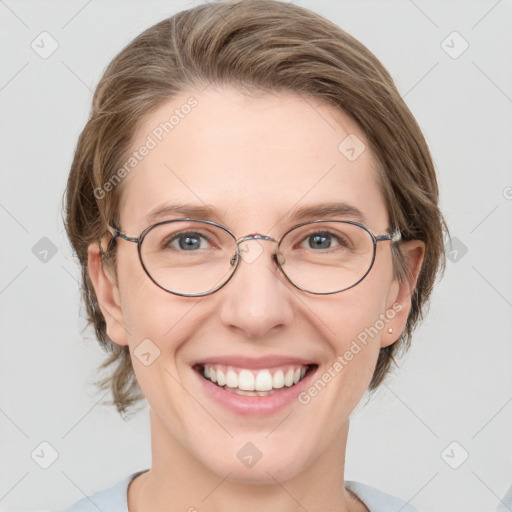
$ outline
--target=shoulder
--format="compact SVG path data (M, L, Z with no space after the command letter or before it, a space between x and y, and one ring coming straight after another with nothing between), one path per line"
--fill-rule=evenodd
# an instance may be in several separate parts
M119 481L111 487L97 492L89 496L83 498L67 508L55 512L98 512L99 509L103 512L128 512L127 497L127 493L128 487L131 481L144 470L131 474Z
M127 492L129 484L135 477L145 471L141 471L131 474L121 480L111 487L97 492L80 500L67 508L55 512L96 512L100 510L103 512L128 512L127 499ZM416 508L400 499L392 496L368 485L353 481L346 481L345 486L356 495L368 508L372 512L419 512Z
M357 495L360 500L366 505L370 512L420 512L417 508L406 502L368 485L353 481L345 481L345 487Z

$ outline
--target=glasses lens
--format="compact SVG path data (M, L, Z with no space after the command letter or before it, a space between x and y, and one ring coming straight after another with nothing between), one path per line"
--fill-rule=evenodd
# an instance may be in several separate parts
M229 279L235 268L237 245L235 240L227 231L220 227L206 222L180 220L167 222L154 226L145 236L141 246L141 259L146 270L154 282L166 290L185 295L202 295L213 291L221 286Z
M371 267L374 256L374 245L372 236L367 230L357 225L339 221L321 221L306 224L298 227L287 233L282 240L279 247L281 266L283 271L291 282L304 290L315 293L334 293L351 287L361 280L367 273Z

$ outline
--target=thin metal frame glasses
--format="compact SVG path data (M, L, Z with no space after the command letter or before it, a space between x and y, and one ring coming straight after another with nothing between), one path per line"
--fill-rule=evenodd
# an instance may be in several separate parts
M399 242L402 234L397 230L391 233L376 235L363 224L346 220L313 220L296 225L286 231L279 240L260 234L252 234L237 239L227 228L213 221L188 218L160 221L145 228L139 237L131 237L109 225L108 229L114 240L118 238L137 244L139 259L146 274L160 288L175 295L193 297L210 295L225 286L234 275L242 258L251 263L247 256L251 252L240 248L240 244L252 240L270 241L277 244L272 258L288 281L301 291L319 295L325 295L343 292L359 284L369 273L375 262L377 243L384 241ZM205 284L210 273L214 282ZM203 283L207 291L199 291ZM173 246L178 241L179 247Z

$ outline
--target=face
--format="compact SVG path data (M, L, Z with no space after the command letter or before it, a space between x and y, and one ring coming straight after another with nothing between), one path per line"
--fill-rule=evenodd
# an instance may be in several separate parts
M244 242L256 257L242 260L232 279L219 291L204 297L184 297L165 292L148 278L139 261L136 244L118 239L118 264L116 277L102 271L94 244L90 249L90 271L107 323L107 332L114 342L129 346L137 379L151 407L153 431L163 452L179 454L203 470L238 481L260 483L291 478L321 460L335 460L343 450L342 435L352 411L369 384L381 347L396 341L404 327L410 305L410 287L394 279L389 241L378 242L374 266L363 281L342 293L316 295L298 290L283 277L272 258L276 243L266 240ZM313 99L287 94L248 97L233 89L211 89L183 94L162 106L144 121L133 144L134 151L153 140L155 144L122 182L121 231L135 238L152 222L190 216L171 212L154 219L148 215L163 205L209 206L210 219L225 226L238 238L256 233L279 239L287 230L305 219L296 217L299 209L337 203L346 207L336 214L312 215L308 219L361 220L375 234L384 234L390 226L384 200L380 189L376 161L361 130L348 116ZM271 382L273 393L263 392L261 396L245 396L218 386L202 375L206 366L217 381L229 371L232 384L240 387L250 373L255 382ZM414 275L422 253L418 242L402 246ZM303 379L291 386L278 382L291 371ZM181 113L168 134L162 126L176 110ZM183 109L191 95L196 99L193 107ZM346 143L359 140L353 153ZM358 138L345 140L350 133Z

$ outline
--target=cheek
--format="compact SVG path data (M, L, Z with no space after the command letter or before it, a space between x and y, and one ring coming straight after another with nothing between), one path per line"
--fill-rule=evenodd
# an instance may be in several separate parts
M180 423L180 409L186 401L187 397L180 385L182 369L178 363L180 349L193 334L196 324L197 299L187 299L172 295L159 288L145 276L145 280L133 279L133 288L124 295L123 314L128 332L128 340L133 368L137 381L150 406L155 410L169 410L169 421L177 427ZM161 391L167 389L174 399L169 403L166 402L166 394Z
M377 345L386 322L387 315L386 310L391 280L383 279L375 272L376 279L369 276L355 287L341 293L322 300L316 304L311 303L311 309L317 312L320 320L317 325L322 328L324 334L338 355L349 349L354 340L364 345L365 341L372 341L372 345Z
M144 394L151 404L158 395L163 385L172 385L172 376L177 376L176 361L176 354L180 347L191 334L190 330L196 322L191 322L198 299L179 297L162 290L151 281L144 271L136 253L134 258L131 254L126 259L119 259L118 271L122 312L134 371L138 382Z
M122 313L125 324L130 340L130 345L137 344L145 338L153 338L160 339L165 331L166 324L172 321L168 312L175 310L173 302L177 302L178 297L168 293L156 286L146 274L141 264L135 247L130 246L122 253L118 255L118 273Z
M371 288L374 293L365 293L364 286L358 291L356 287L351 291L343 292L346 297L318 307L322 321L316 321L317 329L322 331L327 353L310 387L298 396L299 403L304 406L304 422L310 418L331 418L333 420L325 423L322 434L328 438L335 435L336 431L348 418L367 389L373 375L380 350L380 340L384 324L380 316L385 314L383 293L378 294L375 288Z
M368 296L354 289L354 293L348 294L341 307L329 311L331 319L329 340L333 352L332 361L329 365L330 371L339 374L343 373L343 380L348 379L350 388L366 387L365 382L370 379L380 350L380 341L383 325L381 318L384 313L383 300L379 300L376 296Z
M159 288L147 278L139 282L134 281L135 285L131 292L127 292L124 297L123 308L123 315L128 332L129 344L133 351L143 339L149 339L157 346L160 351L168 356L176 352L182 341L187 338L195 324L196 317L194 311L199 300L198 298L185 298L173 295ZM194 322L189 321L193 316Z
M318 317L315 326L323 333L324 339L328 341L330 354L327 368L331 375L345 375L337 381L343 380L343 386L350 388L357 394L361 388L365 388L371 379L380 351L380 341L395 314L389 303L390 293L393 281L390 258L382 257L375 265L369 275L356 286L338 295L327 296L308 303L313 314L309 318Z

